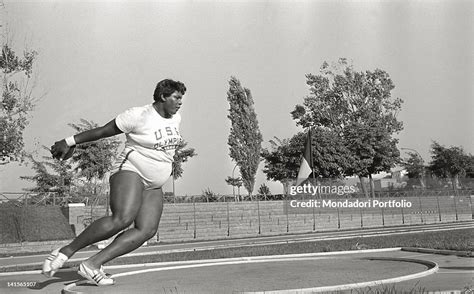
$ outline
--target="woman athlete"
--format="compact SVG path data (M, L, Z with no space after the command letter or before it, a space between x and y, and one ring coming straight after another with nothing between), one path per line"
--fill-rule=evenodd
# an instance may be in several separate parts
M140 107L134 107L120 114L113 120L101 127L86 131L56 142L51 148L53 158L64 160L70 158L75 145L125 133L126 137L125 148L116 161L113 167L110 179L110 208L113 215L103 217L95 221L69 244L52 252L44 262L42 272L48 277L52 277L75 252L96 242L110 238L128 227L134 222L134 227L127 230L118 235L111 244L80 264L78 273L97 285L114 285L114 280L105 274L102 268L103 264L111 260L134 250L156 234L163 208L163 196L162 187L172 173L172 164L175 150L182 139L179 132L180 116L177 112L182 104L182 97L187 90L182 82L165 79L158 83L154 92L154 103Z

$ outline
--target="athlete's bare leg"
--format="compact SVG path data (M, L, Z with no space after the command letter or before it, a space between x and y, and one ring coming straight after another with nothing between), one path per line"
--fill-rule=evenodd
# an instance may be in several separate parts
M149 190L143 191L143 198L141 206L136 218L134 227L127 230L116 237L114 241L105 248L85 261L86 265L92 268L98 268L105 263L117 257L128 253L141 246L146 241L155 235L157 231L163 208L163 193L161 187L160 189Z
M140 209L143 197L143 184L140 178L136 173L128 171L119 171L110 178L110 203L112 215L101 218L95 221L90 225L68 245L60 249L62 253L69 257L79 250L97 242L110 238L133 223Z

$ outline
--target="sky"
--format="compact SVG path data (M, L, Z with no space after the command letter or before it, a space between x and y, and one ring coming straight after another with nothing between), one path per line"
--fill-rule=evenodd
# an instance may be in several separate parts
M446 146L462 146L466 152L474 154L474 55L474 1L440 1L147 1L4 1L0 20L9 30L18 49L29 47L39 52L35 69L37 80L35 94L44 96L37 104L24 135L27 151L33 151L39 145L51 146L54 142L72 134L74 130L66 125L82 118L105 124L127 108L151 103L155 85L160 79L171 78L184 82L188 90L183 100L181 134L198 155L185 163L183 177L176 181L176 194L181 195L199 195L208 188L218 194L232 194L232 188L223 181L231 175L235 165L229 156L227 141L229 129L227 93L229 77L235 76L252 92L264 147L270 147L268 141L274 137L289 138L301 130L289 114L309 93L305 77L308 73L318 74L323 61L334 62L341 57L349 59L357 71L382 69L388 72L395 85L392 96L405 100L398 118L404 123L404 130L398 135L400 147L416 149L427 163L430 159L429 149L433 139ZM0 192L19 192L33 184L18 178L23 175L32 175L31 166L12 163L0 167ZM264 182L268 185L272 193L282 193L281 184L267 180L260 164L254 191ZM164 191L171 191L171 182L167 182Z

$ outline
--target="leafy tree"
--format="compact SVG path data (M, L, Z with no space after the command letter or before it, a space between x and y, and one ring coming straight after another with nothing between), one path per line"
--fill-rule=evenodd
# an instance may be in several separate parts
M352 164L345 171L347 175L357 175L360 177L369 177L372 196L374 196L374 191L372 175L384 171L388 172L396 164L400 162L400 153L396 146L398 139L391 138L384 128L379 126L380 122L375 121L371 125L367 126L361 124L353 125L345 129L345 138L348 149L352 157ZM361 186L364 187L363 183L361 178Z
M268 180L278 181L282 183L284 192L284 194L287 194L289 186L297 176L303 150L305 137L304 133L300 133L289 139L285 139L281 140L275 136L276 143L274 140L270 140L271 145L270 149L263 148L261 154L265 161L263 172L265 173Z
M36 182L36 187L30 190L34 192L48 192L55 191L62 195L71 192L71 188L74 188L76 192L96 195L107 192L108 185L103 183L103 179L110 170L115 159L120 142L116 137L112 137L82 144L76 146L71 160L60 161L53 159L49 156L43 156L44 161L35 160L31 154L27 156L32 162L36 175L20 177L23 179ZM67 124L71 127L78 133L98 127L97 123L83 119L78 123L73 123Z
M453 146L448 148L434 141L431 146L432 159L429 165L429 168L434 175L443 178L450 178L454 190L456 190L459 185L459 177L466 175L466 173L470 168L472 163L471 161L472 155L467 155L464 151L462 147Z
M104 193L103 189L108 189L106 185L101 185L106 174L111 168L114 160L117 154L117 150L121 142L116 136L95 141L82 144L76 146L72 159L75 164L74 168L77 173L78 178L82 178L84 192L96 195L100 193ZM100 126L95 122L84 119L80 119L80 123L73 123L67 124L71 127L78 133L83 132Z
M312 132L312 144L313 160L315 176L326 178L340 178L344 176L346 171L351 165L353 159L347 147L343 143L340 137L336 135L333 131L327 129L317 128Z
M264 183L262 183L258 190L258 194L262 199L267 200L267 197L272 195L270 190L268 186Z
M187 144L184 140L179 143L174 156L174 161L172 164L172 169L173 191L173 198L175 195L175 180L181 177L183 173L183 171L182 164L188 160L188 159L197 155L194 148L188 148L186 149Z
M204 202L218 202L219 200L219 195L215 193L208 187L206 190L202 191L202 199L206 201Z
M424 162L423 160L417 153L413 152L408 152L408 158L404 160L402 164L407 171L408 175L409 178L414 179L419 179L421 185L423 189L427 186L426 185L424 181L424 175L425 171Z
M474 178L474 155L468 155L467 158L466 176L468 178Z
M285 195L287 192L288 187L297 176L301 161L301 156L304 150L305 141L307 137L304 132L299 132L291 138L282 140L275 138L278 143L273 140L269 142L272 144L271 149L263 149L261 156L265 159L265 166L263 171L266 175L268 180L280 181L283 185ZM318 128L312 131L312 153L315 177L334 178L342 177L344 172L351 163L351 157L347 149L341 141L341 138L335 135L329 130Z
M391 92L395 87L388 73L380 69L372 71L356 72L346 59L342 58L337 63L330 66L327 62L323 63L319 75L310 74L306 75L307 84L310 88L310 94L304 100L303 105L296 105L292 115L299 125L306 127L311 126L331 131L334 135L339 137L341 141L350 152L350 164L343 173L347 175L358 175L364 188L362 177L369 177L373 194L373 181L371 175L382 171L388 171L400 161L399 152L396 146L398 139L392 137L403 129L402 123L396 119L401 108L402 100L398 98L392 100Z
M188 159L193 157L197 155L194 148L184 148L186 147L188 143L184 140L180 142L180 143L176 150L175 156L174 157L174 161L172 166L173 170L172 174L173 174L174 179L178 179L182 176L183 172L182 164L188 161Z
M0 69L3 75L1 86L0 131L0 153L1 158L0 163L5 164L11 161L21 161L25 155L23 151L24 145L23 136L23 132L29 122L29 116L35 105L38 99L34 97L33 93L34 83L32 75L33 73L33 65L36 59L37 52L33 50L24 50L22 56L19 56L14 50L8 37L2 36L1 45L2 51L0 57Z
M260 160L262 136L259 129L252 96L250 90L241 86L240 82L236 77L231 77L229 81L230 86L227 94L227 98L230 105L229 113L228 117L231 122L231 128L228 140L228 144L230 148L230 157L236 162L239 167L244 186L248 192L251 199L254 186L256 174Z
M238 177L235 178L228 176L225 180L227 184L231 185L233 188L233 195L236 201L240 198L240 186L241 188L243 181L242 183L242 178ZM235 187L238 187L238 198L236 198L235 191Z
M35 176L22 176L19 178L33 182L37 185L33 188L25 189L29 191L39 193L57 192L60 197L63 197L69 194L71 187L73 187L74 172L70 161L61 161L50 157L52 156L42 156L43 161L36 160L32 155L25 155L33 164L32 168L35 172Z

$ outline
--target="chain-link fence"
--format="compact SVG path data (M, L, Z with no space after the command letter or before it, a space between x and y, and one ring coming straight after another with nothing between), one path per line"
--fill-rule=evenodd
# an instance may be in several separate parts
M383 194L374 198L358 197L344 198L338 197L312 198L308 197L301 199L288 197L284 200L263 201L258 199L251 201L237 201L202 202L200 197L189 198L185 201L176 200L176 202L165 205L159 229L159 240L167 242L171 241L198 240L249 237L295 233L304 233L329 230L364 228L407 225L429 224L468 221L473 219L472 191L465 191L461 193L449 193L445 191L437 191L431 194L425 192L408 194ZM307 207L292 207L292 200L301 200ZM308 205L319 201L318 205ZM230 196L222 199L232 199ZM190 198L195 201L189 202Z
M232 195L218 195L213 198L202 195L186 196L167 196L159 229L158 240L167 242L193 240L207 240L311 232L329 230L440 223L466 221L472 220L474 215L473 206L474 190L460 189L458 190L434 190L388 191L376 193L375 197L355 196L326 195L322 197L307 194L289 195L282 200L264 200L260 197L239 201ZM2 199L0 206L0 212L3 216L0 222L0 227L15 227L22 228L13 231L23 236L4 236L8 239L28 240L26 233L29 229L38 230L48 226L40 225L39 221L24 225L21 216L25 216L24 211L36 212L48 207L60 209L69 213L68 219L76 222L76 235L95 220L108 214L108 196L80 195L83 204L70 207L62 204L70 202L52 194L46 195L1 193Z

